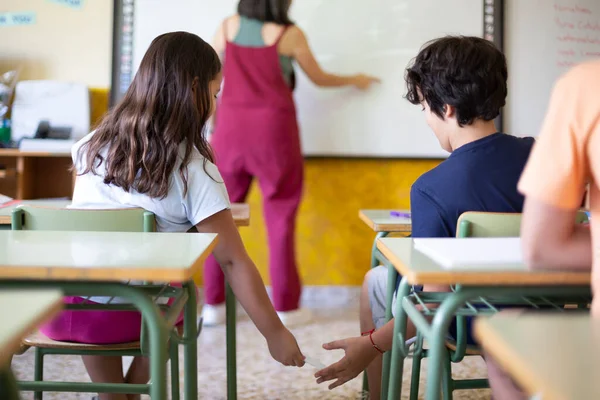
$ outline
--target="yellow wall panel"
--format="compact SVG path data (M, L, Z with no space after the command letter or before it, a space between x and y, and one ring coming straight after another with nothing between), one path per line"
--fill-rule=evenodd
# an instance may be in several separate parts
M361 285L365 272L369 269L370 253L374 233L358 219L358 210L362 208L409 208L410 186L419 176L437 165L440 160L408 160L342 159L320 158L305 160L305 183L304 196L298 219L296 240L298 265L305 285ZM248 200L251 206L251 226L242 229L242 237L251 256L257 265L264 279L268 282L268 252L266 244L266 231L263 219L260 191L254 184Z

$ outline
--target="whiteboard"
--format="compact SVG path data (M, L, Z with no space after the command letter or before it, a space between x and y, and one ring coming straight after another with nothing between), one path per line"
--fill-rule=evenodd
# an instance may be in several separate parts
M443 157L447 155L440 147L434 135L427 126L420 107L411 104L403 98L405 92L404 71L407 65L426 41L448 34L483 36L483 0L294 0L290 16L305 31L315 55L324 69L332 73L349 74L363 72L380 77L384 82L368 92L361 92L352 88L332 89L317 88L297 69L297 88L295 92L304 154L315 156L352 156L424 158ZM133 65L136 70L150 42L160 33L181 30L195 33L209 42L222 20L235 12L238 0L135 0Z
M519 136L536 136L540 131L552 90L555 81L573 65L582 61L600 58L600 0L507 0L505 4L505 48L508 60L509 80L509 95L504 119L507 132Z

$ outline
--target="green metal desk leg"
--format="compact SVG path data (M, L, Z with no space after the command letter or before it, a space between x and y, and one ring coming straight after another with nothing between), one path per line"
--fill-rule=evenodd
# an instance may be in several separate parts
M390 321L393 315L392 310L392 306L394 293L396 288L396 281L398 277L398 273L392 265L388 265L388 276L386 298L386 321ZM382 389L381 393L387 393L390 374L391 361L392 357L391 352L389 351L384 354L383 358L382 379ZM398 297L399 300L403 297Z
M382 393L388 393L387 400L395 400L400 399L402 383L404 360L406 357L406 351L405 342L406 338L407 316L402 306L402 299L410 294L411 285L404 276L399 285L396 303L396 308L394 328L393 344L391 354L391 364L390 371L387 377L388 381L386 385L386 377L385 372L382 377Z
M228 400L237 400L237 389L236 346L236 298L230 286L226 282L226 333L227 383L227 396Z
M430 357L428 365L428 369L426 395L426 400L439 400L440 395L442 375L445 359L448 355L445 346L445 339L450 325L456 311L467 301L474 295L463 291L457 291L450 294L440 305L432 321L431 326L430 335L427 337L429 345L429 353Z
M179 346L175 343L171 342L169 346L169 354L171 362L171 369L170 373L171 377L171 400L180 400L179 370L178 357L179 359L178 350Z
M6 368L0 371L0 399L11 400L19 400L20 398L17 384L14 376L9 366L6 366Z
M183 345L184 353L184 400L196 400L198 397L198 382L197 359L197 301L196 288L193 281L189 281L182 284L188 294L188 299L184 309L184 341Z
M139 309L143 317L147 324L150 342L150 375L151 379L150 396L152 400L161 400L167 398L166 372L167 354L167 338L168 336L166 324L159 309L152 301L142 290L135 287L124 284L118 284L117 290L121 292L123 296L131 300L135 307ZM94 284L100 287L115 288L116 284Z
M378 232L373 242L371 254L371 268L376 268L379 264L379 260L376 255L377 255L378 251L377 246L377 242L379 238L384 238L388 236L390 232Z

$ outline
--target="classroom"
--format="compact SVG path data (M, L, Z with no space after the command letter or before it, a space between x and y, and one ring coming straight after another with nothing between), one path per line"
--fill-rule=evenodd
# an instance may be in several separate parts
M589 0L0 0L0 400L385 399L591 400L600 398L600 303L592 296L600 287L600 195L600 107L600 1Z

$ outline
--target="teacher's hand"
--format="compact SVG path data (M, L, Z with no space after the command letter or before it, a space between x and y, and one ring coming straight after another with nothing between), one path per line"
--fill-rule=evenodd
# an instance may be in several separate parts
M378 78L363 74L358 74L353 77L353 82L352 84L357 88L361 90L368 90L371 86L372 84L379 83L382 81Z

